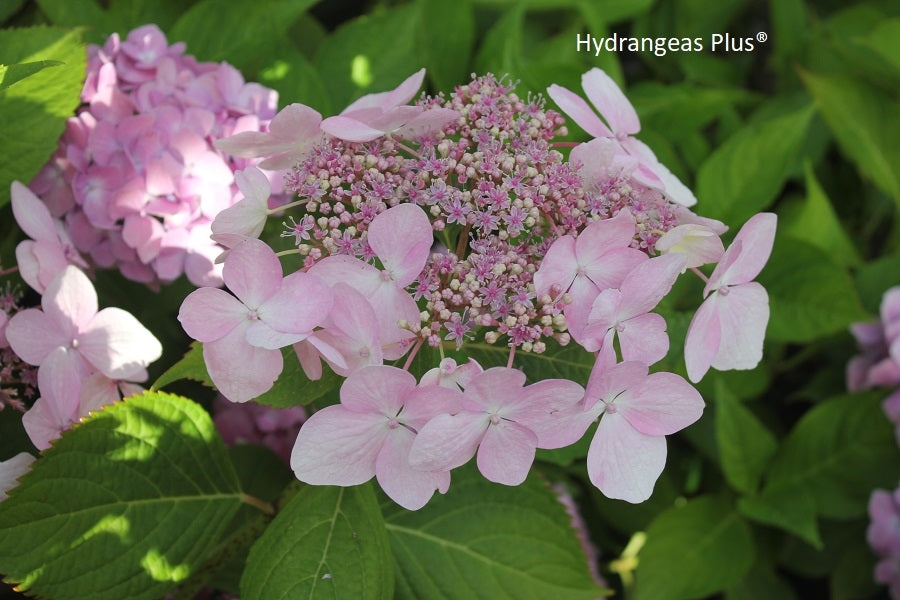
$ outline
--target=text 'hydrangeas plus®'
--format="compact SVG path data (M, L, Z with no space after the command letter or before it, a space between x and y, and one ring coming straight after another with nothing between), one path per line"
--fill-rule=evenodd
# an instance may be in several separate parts
M415 97L425 75L420 70L393 90L360 98L337 116L327 117L295 103L274 117L269 133L244 132L216 143L221 150L278 167L294 165L284 184L295 200L272 210L264 202L269 192L262 174L250 166L236 176L246 199L217 216L211 231L231 250L223 257L226 283L239 300L220 290L198 289L182 306L180 317L189 334L203 342L208 370L230 400L245 401L268 390L281 370L281 354L259 369L242 366L254 352L292 345L308 378L321 378L324 363L345 378L338 403L313 413L301 428L290 461L297 477L311 484L355 485L375 477L388 495L406 508L421 508L435 492L446 492L452 470L474 458L486 479L512 486L523 482L539 449L573 445L600 419L586 462L591 481L609 496L637 503L649 497L666 460L666 437L698 420L704 407L699 393L679 375L650 369L669 353L666 318L653 312L688 269L706 282L706 301L695 319L685 352L692 380L700 379L709 367L750 369L759 361L768 314L768 296L754 279L767 261L775 228L774 215L753 216L726 253L721 238L726 225L691 213L695 197L634 135L641 131L638 116L619 88L600 69L585 73L582 86L599 114L574 92L552 85L548 95L594 139L578 145L558 140L567 133L564 117L538 97L519 98L512 83L486 74L446 95ZM594 357L590 381L528 380L536 375L516 368L518 355L539 355L574 341ZM295 264L294 284L283 287L275 253L256 239L270 215L282 220L285 264ZM506 346L505 365L484 365L465 359L467 344ZM274 277L254 302L247 301L254 268ZM426 347L439 356L418 381L410 371ZM207 349L237 335L226 353ZM263 310L272 294L278 296L279 311ZM709 279L698 267L719 262ZM744 323L735 322L738 310L753 316Z

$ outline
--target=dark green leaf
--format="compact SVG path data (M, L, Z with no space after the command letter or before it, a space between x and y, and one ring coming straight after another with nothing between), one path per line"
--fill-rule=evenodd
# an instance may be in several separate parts
M750 529L737 512L720 498L706 496L693 499L682 506L673 507L659 515L646 530L647 542L639 554L634 599L639 600L650 599L659 600L704 597L732 586L747 573L754 561L755 549Z
M755 521L782 529L799 537L815 548L822 549L822 543L817 524L815 500L807 490L799 489L795 486L786 486L778 487L768 486L760 494L741 498L737 504L742 514Z
M64 27L72 27L85 26L93 29L94 36L99 43L101 37L109 35L115 31L111 20L108 15L100 6L96 0L37 0L37 4L53 25ZM121 34L128 34L125 30L121 32Z
M151 386L151 390L157 390L166 386L171 383L184 379L189 379L200 382L211 388L215 387L210 378L203 357L201 342L192 342L188 351L181 360L176 363L161 375Z
M106 407L66 433L34 464L33 469L0 507L0 571L21 589L42 597L76 600L83 598L157 599L191 574L227 531L227 526L244 499L239 482L208 413L188 399L161 393L149 393Z
M568 600L595 599L604 592L591 580L584 552L576 540L568 515L553 493L535 476L530 476L522 486L508 487L487 482L471 466L453 472L453 481L447 495L434 497L427 506L415 512L406 511L388 501L383 505L390 540L396 563L397 599L443 598L447 600L479 598L526 600L531 599L564 598Z
M743 493L750 493L756 490L764 471L777 448L777 443L771 432L730 391L721 380L716 379L716 411L715 415L716 439L722 467L726 478L734 489Z
M334 373L327 365L323 365L322 377L314 381L309 379L304 372L292 347L288 346L281 350L284 360L284 369L272 388L267 392L253 400L257 403L282 408L308 404L318 399L341 385L343 379Z
M475 61L476 72L481 73L491 72L499 75L516 73L521 69L522 59L524 9L520 5L516 5L502 15L493 25L480 42Z
M451 3L420 0L421 20L422 26L419 31L419 42L423 48L429 71L428 75L438 89L449 93L456 85L464 84L468 78L469 61L472 53L475 31L474 14L469 0L460 0Z
M393 597L393 578L390 548L383 519L370 484L347 488L328 486L305 486L282 510L251 550L241 582L241 598L248 600L271 600L307 598L345 598L387 600Z

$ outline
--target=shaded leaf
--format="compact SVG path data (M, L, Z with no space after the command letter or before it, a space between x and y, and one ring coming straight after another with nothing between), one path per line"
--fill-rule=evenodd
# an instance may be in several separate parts
M715 415L716 437L722 468L727 480L735 490L744 493L750 493L756 490L764 471L777 448L777 443L773 435L737 397L717 377L716 382L716 410Z

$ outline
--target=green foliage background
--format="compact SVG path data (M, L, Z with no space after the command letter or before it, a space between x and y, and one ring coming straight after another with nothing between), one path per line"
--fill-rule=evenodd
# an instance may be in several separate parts
M5 0L0 12L0 264L11 266L19 233L7 207L11 180L29 181L54 150L66 118L77 107L86 45L152 22L202 61L229 61L250 80L278 89L281 105L299 101L330 115L365 93L388 89L424 65L432 93L466 82L471 72L505 74L518 82L519 95L542 93L551 82L579 91L581 73L600 66L622 85L642 120L641 137L698 196L697 213L725 220L735 232L751 214L765 209L780 214L775 250L760 280L769 290L772 311L763 363L753 372L711 373L700 386L708 407L702 421L669 440L669 463L649 502L634 506L604 498L585 481L585 445L541 454L536 472L522 488L491 487L467 471L455 475L451 492L417 514L401 511L367 487L348 490L287 485L292 476L275 467L259 472L266 459L225 450L201 406L160 393L109 408L65 436L0 508L0 573L42 598L105 598L109 589L132 589L150 599L180 586L182 598L205 586L258 598L289 598L296 581L306 581L302 596L316 599L341 590L355 598L592 597L602 591L591 580L567 517L546 487L549 481L572 491L601 554L598 566L612 589L628 598L877 598L881 592L870 578L875 560L864 542L869 491L898 485L900 460L891 425L881 412L882 391L845 395L844 366L855 350L847 325L876 316L882 292L900 282L900 9L896 2L769 0L487 0L370 2L287 0ZM180 281L157 295L108 273L97 281L101 301L131 310L163 340L168 355L154 367L158 385L207 402L210 391L175 380L207 378L173 317L190 286ZM575 37L613 35L702 38L700 52L638 53L578 52ZM530 378L569 377L584 384L591 365L584 353L557 348L545 356L521 359ZM699 289L680 283L665 310L674 348L663 367L684 373L679 350ZM335 378L311 385L297 371L265 400L274 405L333 402ZM18 421L0 412L0 460L27 448ZM711 51L710 38L715 33L754 39L754 51ZM133 491L173 460L184 466L183 477L166 475L157 490ZM132 549L115 558L86 552L105 538ZM505 353L477 344L471 353L486 365L505 363ZM159 526L132 539L128 526L140 514ZM34 499L67 497L90 504L48 508ZM149 430L160 434L158 452L138 448ZM85 485L119 498L108 503L85 492ZM218 472L192 488L193 474L214 468ZM81 569L91 573L63 585L69 572ZM84 480L55 481L74 469ZM587 139L573 124L570 139ZM84 452L68 459L64 447Z

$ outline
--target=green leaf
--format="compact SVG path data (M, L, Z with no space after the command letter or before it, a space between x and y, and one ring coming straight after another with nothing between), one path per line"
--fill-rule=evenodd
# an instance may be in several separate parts
M795 486L784 486L778 487L768 486L759 494L738 499L738 507L742 514L755 521L782 529L799 537L817 549L821 549L823 545L817 525L815 501L811 493L804 489L799 489Z
M283 509L252 548L241 582L241 597L245 600L261 600L334 598L389 599L393 597L393 578L390 548L382 516L370 484L346 488L327 486L305 486Z
M893 286L900 285L900 252L896 252L865 264L857 274L857 285L864 305L867 311L874 315L878 314L884 292ZM867 320L872 320L870 316Z
M422 26L419 31L419 43L423 49L428 68L428 75L438 89L449 93L457 85L465 83L469 74L469 63L475 38L475 19L470 0L459 0L451 3L420 0L421 20Z
M227 533L227 526L245 498L223 445L207 412L186 398L160 393L147 393L104 408L64 434L39 459L6 501L0 504L0 571L20 589L41 597L72 600L102 598L156 599L187 578L202 562L209 550Z
M775 246L767 265L757 280L767 288L770 299L771 315L766 338L773 340L796 342L807 342L845 330L851 323L869 318L861 306L850 276L827 255L814 246L801 241L777 236Z
M546 351L540 354L519 352L514 356L514 365L524 370L530 382L553 378L569 379L585 386L595 362L594 355L573 342L563 347L552 341L548 341ZM510 349L502 343L488 344L484 342L465 343L469 355L480 363L485 369L496 366L503 366L507 365Z
M805 166L805 173L807 194L804 201L781 210L781 230L795 238L816 246L829 255L834 262L845 267L858 267L863 261L853 243L844 231L830 201L815 176L811 164L807 162Z
M884 21L867 36L862 42L876 52L886 63L891 65L898 74L900 74L900 19L894 18Z
M896 117L900 110L900 104L880 89L861 80L848 77L817 75L810 73L802 73L803 80L845 155L856 164L860 171L894 199L900 207L900 170L896 169L900 161L900 147L895 143L900 136L900 123Z
M588 571L586 557L577 540L563 505L537 476L532 475L519 487L508 487L487 482L471 466L453 472L453 482L447 494L433 498L427 506L415 512L403 510L388 500L383 505L391 545L396 563L397 599L442 598L446 600L480 598L520 600L556 598L592 600L605 592L593 582Z
M92 28L97 35L110 35L114 29L110 17L100 6L96 0L36 0L41 11L54 25L62 27L71 27L86 26Z
M421 51L413 34L420 25L420 5L409 4L369 15L363 15L343 24L324 41L317 52L314 63L321 74L328 74L324 82L334 105L341 108L363 94L388 90L397 85L422 67Z
M8 65L0 65L0 90L7 88L19 81L44 69L62 65L60 61L38 61L29 63Z
M764 562L766 557L760 557L749 573L739 582L726 590L725 600L757 600L763 598L767 600L796 600L797 597L791 585L775 571L774 567Z
M9 202L10 183L15 180L30 182L56 149L56 143L64 128L66 119L71 116L78 105L85 71L85 51L80 39L80 32L46 27L0 30L0 55L9 64L39 63L43 61L58 61L63 65L35 73L0 91L0 112L3 116L3 126L0 130L0 207Z
M722 220L729 223L742 223L755 213L766 208L774 201L792 170L803 144L814 111L809 106L758 123L752 122L733 135L707 159L698 172L696 190L699 201L698 206L705 216Z
M253 400L260 404L282 408L308 404L318 399L341 385L343 378L335 374L327 365L323 365L322 377L314 381L308 378L302 368L292 347L290 346L281 349L285 366L281 374L269 391Z
M476 72L481 73L492 72L496 74L515 73L521 71L523 38L524 10L520 4L516 4L503 14L492 26L482 39L475 60Z
M743 493L750 493L756 490L764 471L777 448L777 443L771 432L730 391L721 380L716 379L716 408L715 417L716 439L722 467L727 480L734 489Z
M183 358L176 363L167 370L152 384L150 389L154 391L164 387L174 382L184 379L188 379L197 381L211 388L215 388L208 374L203 357L202 348L202 343L194 341L190 344L190 348Z
M4 22L9 18L17 13L22 7L25 4L26 0L8 0L0 4L0 23Z
M900 451L897 446L892 425L883 413L880 393L867 392L836 397L821 403L806 413L784 441L771 466L764 491L789 489L810 494L814 500L816 514L833 518L853 518L865 515L870 492L877 487L893 489L900 475ZM786 491L781 495L783 506L794 501Z
M255 52L269 39L269 35L282 33L313 4L315 0L258 0L242 4L239 10L235 8L233 0L202 0L181 15L167 36L172 41L184 41L187 45L187 51L202 61L227 61L239 68L252 60ZM261 31L272 33L261 36Z
M693 499L682 506L673 507L659 515L646 530L647 542L638 557L639 562L636 574L635 600L653 599L658 600L704 597L723 590L740 581L754 563L755 549L750 529L737 512L720 498L706 496Z

